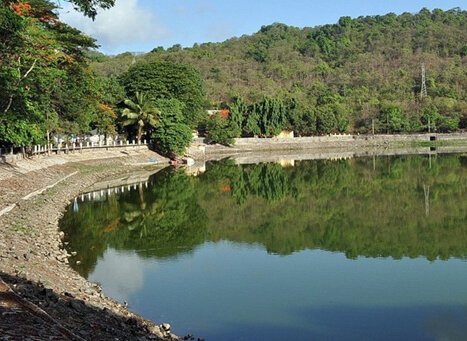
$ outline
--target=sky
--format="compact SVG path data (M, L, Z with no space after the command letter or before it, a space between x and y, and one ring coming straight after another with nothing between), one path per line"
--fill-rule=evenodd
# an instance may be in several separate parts
M199 0L116 0L116 6L109 10L100 11L95 21L86 18L80 13L74 11L69 3L61 1L60 17L63 21L97 39L101 51L107 54L116 54L128 51L135 52L147 52L158 46L167 48L177 44L190 48L194 43L219 42L234 37L257 32L262 26L278 22L297 27L311 27L319 25L336 23L341 16L353 17L385 14L391 12L398 14L405 12L417 13L423 7L430 9L439 8L446 10L458 7L465 10L467 6L467 0L327 0Z

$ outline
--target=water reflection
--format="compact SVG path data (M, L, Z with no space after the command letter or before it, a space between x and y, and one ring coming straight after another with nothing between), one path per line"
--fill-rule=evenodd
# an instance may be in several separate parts
M305 161L240 166L229 160L211 163L195 178L183 172L166 169L151 177L147 182L87 193L76 199L62 220L61 225L70 241L69 248L78 252L79 271L86 276L109 246L117 250L136 250L144 257L168 258L192 251L194 247L208 241L227 240L244 243L261 244L270 252L284 255L306 249L319 249L344 252L350 259L358 256L402 258L423 256L431 260L438 258L465 257L467 253L467 212L465 208L467 188L466 157L461 155L435 156L432 160L422 156L416 156Z

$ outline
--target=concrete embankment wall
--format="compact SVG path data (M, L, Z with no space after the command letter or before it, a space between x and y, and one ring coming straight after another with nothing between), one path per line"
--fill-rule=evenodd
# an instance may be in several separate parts
M49 155L45 153L29 156L18 153L14 154L10 153L6 153L0 154L0 163L14 163L21 160L30 158L37 159L52 158L50 157L66 159L69 158L80 160L93 159L100 159L104 156L103 158L114 157L120 153L131 152L139 152L148 150L148 145L127 144L129 145L121 145L83 148L69 149L62 149L58 151L56 149Z
M203 139L198 139L189 150L190 154L198 158L204 155L209 158L211 155L234 154L249 152L271 151L302 150L337 148L359 148L368 147L383 148L396 145L408 144L414 142L435 140L438 141L463 140L467 141L467 133L455 133L453 134L423 134L401 135L337 135L289 138L237 138L233 146L211 145L205 144Z
M38 171L49 167L61 165L71 162L80 162L118 158L133 166L138 165L152 165L156 164L161 165L168 164L169 160L152 151L150 151L146 145L129 146L109 148L89 149L65 153L46 155L48 154L37 155L30 158L23 158L22 155L12 155L16 158L7 159L5 154L0 162L0 181L16 175L19 173L26 174L33 171Z

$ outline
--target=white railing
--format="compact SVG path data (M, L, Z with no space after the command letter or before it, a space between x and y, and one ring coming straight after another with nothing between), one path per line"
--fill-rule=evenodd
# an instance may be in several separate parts
M65 153L80 152L88 150L100 150L98 149L107 150L117 148L129 148L149 145L147 140L138 141L136 140L128 141L130 140L120 140L116 141L112 140L107 141L93 142L86 141L84 142L65 142L60 144L40 145L36 145L28 147L20 147L0 148L0 162L5 161L10 158L17 159L24 157L29 157L43 155L60 154Z
M133 141L125 140L127 141L119 140L120 141L108 140L110 141L90 142L88 141L84 142L64 143L56 145L50 145L49 147L46 145L37 145L33 146L30 152L32 155L36 155L53 153L57 154L78 151L93 149L102 149L117 148L137 146L148 145L148 142L145 140L141 141L131 140Z

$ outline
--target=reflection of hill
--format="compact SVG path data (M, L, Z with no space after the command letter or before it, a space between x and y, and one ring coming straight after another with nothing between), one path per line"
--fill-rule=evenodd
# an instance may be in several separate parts
M348 257L365 256L390 256L395 258L423 256L432 259L436 258L463 257L467 255L467 214L465 210L467 177L464 158L457 156L440 156L433 162L430 170L428 159L422 156L380 159L360 159L336 162L324 161L296 163L296 167L281 170L288 180L290 193L281 196L280 200L272 201L254 191L247 194L241 192L245 198L235 211L230 208L236 201L235 194L238 175L220 179L217 185L210 184L209 194L203 196L209 199L201 203L208 215L210 237L214 240L225 239L242 242L262 243L270 252L285 254L308 248L316 248L345 252ZM227 195L216 190L222 184L232 184L232 195ZM214 167L229 167L228 171L215 171L219 173L231 174L241 170L236 166L224 165ZM274 165L245 166L243 174L248 174L250 168L277 167ZM428 201L430 210L427 215L425 196L426 188L430 188ZM255 187L268 186L268 181L258 180L263 183Z
M318 248L333 251L345 252L348 257L365 256L371 257L386 256L397 258L423 256L429 259L456 257L465 257L467 253L467 214L465 210L467 187L466 156L450 155L433 158L430 165L428 158L423 156L376 158L363 158L341 161L303 161L295 163L295 167L283 168L277 164L239 166L227 161L210 164L206 172L197 178L190 178L182 172L165 170L153 177L153 186L148 189L142 188L110 198L106 202L82 203L78 212L69 211L63 218L62 225L70 240L70 249L78 251L79 269L85 275L91 271L97 259L108 246L121 250L135 250L147 257L171 257L190 250L207 240L215 241L222 240L263 244L269 252L288 254L298 250Z

